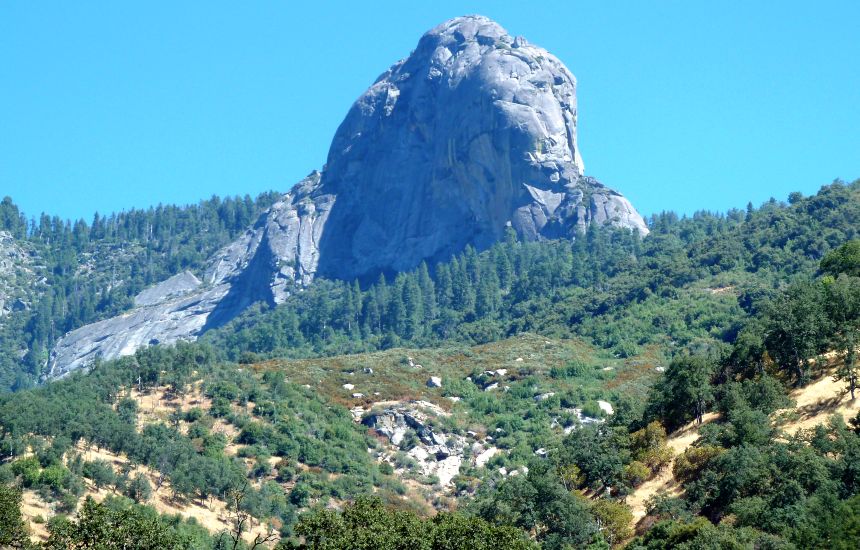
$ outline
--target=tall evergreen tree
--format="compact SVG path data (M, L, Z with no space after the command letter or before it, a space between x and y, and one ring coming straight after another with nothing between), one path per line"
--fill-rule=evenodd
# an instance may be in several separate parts
M418 283L422 297L425 327L429 329L437 314L436 290L434 282L430 275L426 262L422 262L418 270Z
M417 276L413 273L404 277L403 294L404 318L404 329L402 336L407 339L414 340L421 338L424 332L425 313L422 292L417 280Z

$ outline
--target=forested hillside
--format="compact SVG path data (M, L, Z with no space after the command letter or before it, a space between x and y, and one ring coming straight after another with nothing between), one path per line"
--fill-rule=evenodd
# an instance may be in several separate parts
M255 198L213 198L188 207L164 206L103 216L96 214L90 224L81 219L74 222L44 215L29 220L7 196L0 204L0 230L8 233L16 243L30 252L29 277L19 277L17 286L7 290L11 297L21 301L14 314L0 317L0 386L3 390L27 387L38 380L54 342L67 332L85 324L120 313L132 306L132 298L143 289L181 271L190 270L198 275L213 252L231 241L254 221L260 213L277 199L278 193L268 193Z
M355 281L319 281L272 312L252 311L209 338L232 360L243 354L309 356L381 349L401 344L427 346L450 340L472 343L493 341L525 330L557 335L580 335L623 356L635 354L641 345L659 344L666 350L728 338L740 311L733 292L762 292L801 273L812 273L824 252L857 235L853 222L858 212L858 185L835 183L808 199L794 193L787 204L773 200L759 207L723 214L700 212L687 219L667 212L650 219L652 235L641 241L626 231L594 227L573 241L518 243L513 236L480 254L470 247L452 261L393 276L361 289ZM68 330L127 310L135 293L184 269L199 273L210 255L245 229L277 196L272 192L255 199L212 199L191 207L160 207L70 223L46 216L28 221L8 198L0 205L2 228L31 254L28 275L10 294L21 301L19 310L2 318L3 343L0 353L0 387L21 388L38 381L53 343Z
M273 311L253 311L207 338L233 360L253 360L260 357L352 353L402 345L433 346L442 342L485 343L526 331L556 336L580 336L623 357L635 355L644 346L658 346L667 358L682 349L732 340L755 301L795 278L813 275L825 253L860 234L860 181L849 185L836 182L809 198L794 193L787 204L773 200L756 209L736 210L723 214L700 212L687 219L668 212L652 217L650 234L644 241L625 231L593 227L574 241L520 243L512 236L479 255L472 247L451 261L381 280L366 289L353 282L321 281Z
M793 407L788 391L829 376L836 379L852 412L858 380L856 351L860 338L860 183L833 183L815 195L724 214L656 215L644 241L618 229L592 229L572 242L519 243L513 236L481 253L470 248L448 262L389 277L363 288L353 281L318 281L277 308L257 307L196 343L147 348L121 360L95 363L90 373L0 397L0 474L5 542L28 539L24 525L41 533L46 548L72 547L94 532L114 532L132 548L218 548L279 542L283 548L607 548L856 548L860 541L859 428L841 415L813 430L783 428L804 412ZM132 240L154 259L152 281L181 269L199 269L209 247L240 230L222 219L213 241L167 232L188 254L177 260L162 243L146 249L146 222ZM670 470L673 490L647 501L645 518L635 524L627 496ZM4 225L40 258L49 247L6 201ZM675 457L667 438L675 429L703 422L697 440ZM129 266L122 281L147 281L144 271ZM217 200L187 214L197 224ZM77 269L67 281L102 281ZM90 240L77 259L96 250L105 237ZM19 520L22 498L27 521Z

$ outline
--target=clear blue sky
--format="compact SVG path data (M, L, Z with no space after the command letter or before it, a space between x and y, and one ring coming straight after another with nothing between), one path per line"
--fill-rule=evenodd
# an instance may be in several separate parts
M686 1L400 2L113 2L41 2L5 0L0 6L0 195L10 195L31 216L43 211L74 218L160 203L190 203L209 196L284 190L325 161L330 139L354 99L393 62L408 55L422 33L447 18L468 13L488 14L510 31L550 50L568 65L579 81L580 142L588 173L626 194L644 215L669 208L687 214L699 209L725 210L800 190L808 194L837 177L852 181L860 171L860 1Z

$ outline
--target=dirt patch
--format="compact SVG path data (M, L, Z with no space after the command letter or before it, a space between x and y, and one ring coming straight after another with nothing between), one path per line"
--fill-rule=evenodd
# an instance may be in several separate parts
M802 429L810 429L819 424L824 423L833 415L839 415L846 421L856 416L860 410L860 396L853 400L847 390L847 382L834 380L832 372L802 388L792 391L790 396L795 400L796 405L793 411L783 411L792 418L779 426L787 433L793 434Z
M44 501L38 494L30 490L24 490L22 496L22 500L21 511L24 518L28 520L30 532L31 540L35 542L42 542L46 541L49 535L46 525L46 520L54 515L53 505ZM40 518L45 521L39 523L33 521L36 518Z
M637 524L645 517L648 500L662 492L672 496L677 496L681 494L682 490L679 484L674 478L672 472L675 458L654 477L648 480L635 489L626 499L626 503L630 506L633 517L633 524ZM675 456L682 454L699 438L699 430L701 425L694 421L671 434L666 443ZM703 424L710 423L719 417L716 413L707 413L703 419Z

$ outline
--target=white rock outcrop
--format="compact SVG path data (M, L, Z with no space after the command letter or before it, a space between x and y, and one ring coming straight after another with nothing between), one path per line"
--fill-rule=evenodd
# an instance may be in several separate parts
M438 477L440 486L446 487L451 484L453 477L457 475L463 462L466 448L466 440L463 436L443 433L431 427L431 420L448 414L440 406L424 401L390 403L385 408L368 412L360 422L388 438L393 447L399 447L408 433L413 433L418 437L415 446L408 450L407 454L416 461L422 475Z

